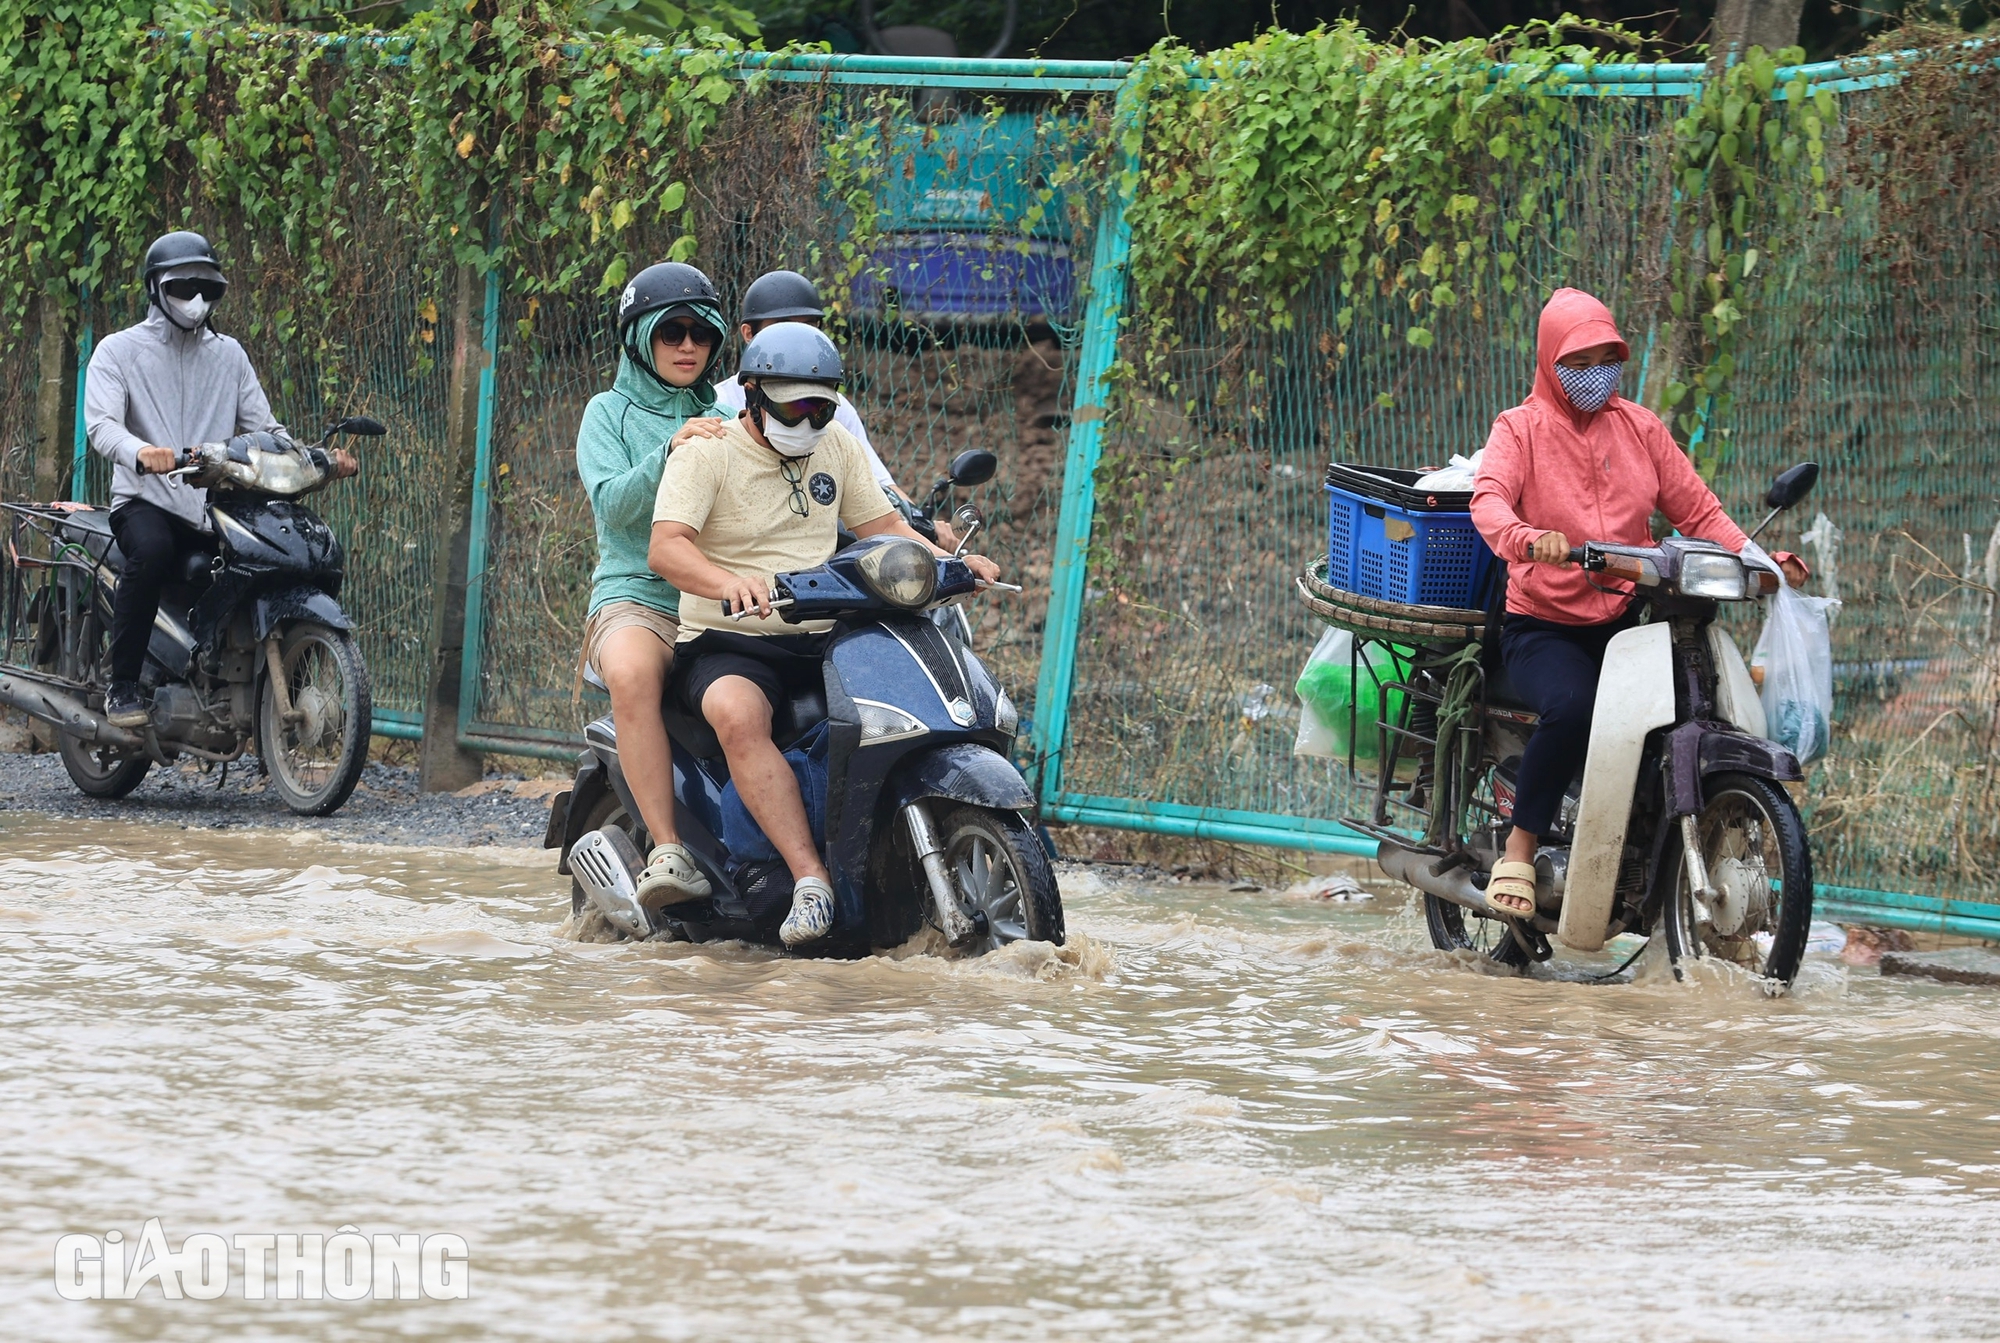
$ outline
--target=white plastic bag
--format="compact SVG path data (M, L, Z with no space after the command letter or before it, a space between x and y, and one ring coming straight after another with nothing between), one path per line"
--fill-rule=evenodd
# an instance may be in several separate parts
M1476 451L1470 458L1454 454L1447 466L1420 477L1415 483L1413 488L1426 491L1469 492L1475 488L1477 470L1484 448Z
M1345 755L1333 726L1320 720L1311 701L1301 695L1301 719L1293 750L1295 757L1335 758ZM1348 630L1327 627L1319 638L1301 673L1301 682L1305 681L1308 672L1317 665L1348 667L1351 661L1352 635Z
M1836 598L1808 596L1781 581L1768 611L1766 622L1752 657L1752 666L1761 666L1764 672L1761 694L1770 739L1787 748L1805 765L1825 755L1829 746L1833 696L1829 617L1841 605ZM1753 544L1745 549L1743 558L1777 569L1764 552Z

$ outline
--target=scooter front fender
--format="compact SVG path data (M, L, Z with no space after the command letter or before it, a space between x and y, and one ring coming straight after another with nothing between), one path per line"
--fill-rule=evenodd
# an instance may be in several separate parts
M260 642L268 637L275 628L289 621L306 621L343 631L351 630L352 625L336 599L320 589L301 585L276 592L259 595L253 605L253 626L255 637Z
M1672 636L1670 626L1659 622L1624 631L1611 638L1602 663L1577 818L1557 936L1566 947L1581 951L1598 951L1606 940L1647 733L1672 723L1677 717Z
M898 810L915 800L938 797L998 810L1027 811L1034 806L1034 794L1018 770L990 747L962 741L915 752L897 764L886 786Z

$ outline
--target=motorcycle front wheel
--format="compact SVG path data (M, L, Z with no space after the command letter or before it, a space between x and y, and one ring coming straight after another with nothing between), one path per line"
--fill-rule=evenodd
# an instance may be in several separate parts
M372 693L367 669L349 633L303 622L283 632L278 650L293 712L287 722L269 677L264 678L259 707L259 744L273 788L295 814L319 816L333 813L348 799L362 772L372 727Z
M1780 786L1756 776L1722 774L1707 782L1707 801L1696 821L1700 849L1714 895L1706 900L1691 888L1681 843L1668 845L1667 895L1661 917L1676 978L1685 980L1688 965L1705 960L1726 962L1762 978L1789 986L1799 967L1807 940L1813 897L1812 863L1803 823L1789 794Z
M962 908L985 917L986 933L968 949L975 956L1016 940L1039 940L1061 945L1065 937L1064 917L1058 888L1049 859L1033 829L1017 815L963 804L945 811L938 821L946 868Z
M150 769L152 760L144 754L129 754L115 747L82 739L63 731L60 735L58 750L65 769L75 786L86 795L109 800L123 798L136 788Z

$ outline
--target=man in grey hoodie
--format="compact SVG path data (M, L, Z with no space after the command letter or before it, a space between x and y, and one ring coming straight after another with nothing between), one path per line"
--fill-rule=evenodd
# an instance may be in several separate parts
M209 328L210 315L228 287L220 262L207 240L193 232L174 232L157 239L148 249L143 280L149 304L144 321L106 337L91 357L86 377L85 420L91 448L113 464L111 525L124 559L113 602L106 718L117 727L141 727L149 717L138 683L161 591L190 550L210 547L205 492L171 476L180 450L256 431L283 432L241 344ZM337 477L354 474L354 458L338 450L333 455Z

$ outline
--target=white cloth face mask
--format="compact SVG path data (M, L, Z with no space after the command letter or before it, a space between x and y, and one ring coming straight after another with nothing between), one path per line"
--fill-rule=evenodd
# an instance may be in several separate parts
M768 413L764 418L763 432L770 443L781 455L794 458L808 456L813 452L826 431L824 427L816 429L806 420L795 426L784 425Z
M165 311L174 324L184 330L192 331L199 327L213 307L208 299L199 295L186 299L180 299L162 293L161 298Z

